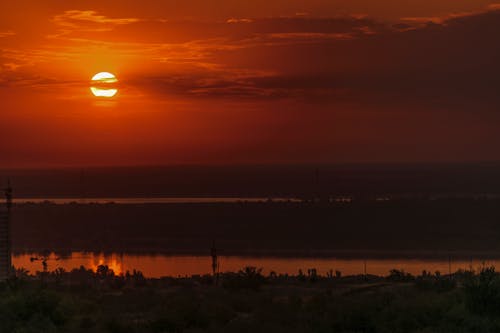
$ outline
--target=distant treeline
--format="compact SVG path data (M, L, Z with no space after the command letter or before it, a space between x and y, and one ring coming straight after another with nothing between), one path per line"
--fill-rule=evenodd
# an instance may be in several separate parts
M481 200L449 199L445 200L399 200L383 202L366 201L322 204L312 203L246 203L198 204L82 205L78 204L58 205L47 204L19 205L14 207L12 222L13 244L15 251L77 251L189 253L207 255L214 239L220 255L256 254L297 255L316 255L352 252L364 255L389 253L392 257L406 253L462 253L464 258L475 253L498 256L500 251L500 200Z
M500 163L474 164L356 164L334 165L246 165L220 166L189 166L90 168L0 170L0 185L10 177L16 197L112 197L205 196L265 197L294 197L307 198L317 196L360 196L399 195L422 196L437 194L466 194L470 195L493 194L500 194Z

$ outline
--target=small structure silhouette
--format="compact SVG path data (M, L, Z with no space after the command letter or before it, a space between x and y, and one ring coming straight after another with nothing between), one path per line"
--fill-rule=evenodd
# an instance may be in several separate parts
M42 255L44 256L34 257L30 257L30 262L39 261L42 263L43 273L47 273L48 271L48 263L46 263L50 260L57 260L61 259L57 257L55 258L50 258L50 256L48 255Z
M0 280L6 280L10 275L12 270L11 255L11 246L10 227L10 223L12 203L12 195L13 191L9 179L7 187L4 190L5 197L6 201L4 210L0 211Z

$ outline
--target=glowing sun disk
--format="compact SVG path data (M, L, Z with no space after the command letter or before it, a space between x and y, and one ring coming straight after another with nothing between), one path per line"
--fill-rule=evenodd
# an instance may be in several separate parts
M99 97L112 97L116 94L118 90L116 89L102 89L95 87L90 87L90 89L94 96Z
M97 97L113 97L119 91L115 88L111 88L106 87L108 84L115 83L118 81L114 75L108 72L101 72L94 75L91 80L94 85L90 87L92 94Z
M108 83L112 83L117 82L116 76L108 72L101 72L94 75L91 80L94 81L104 82Z

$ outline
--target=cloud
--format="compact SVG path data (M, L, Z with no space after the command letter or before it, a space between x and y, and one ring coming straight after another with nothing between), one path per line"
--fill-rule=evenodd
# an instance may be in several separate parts
M0 38L2 38L14 36L16 35L16 33L12 31L8 30L9 31L0 31Z
M80 23L86 23L90 22L100 24L118 25L134 23L140 20L136 18L110 18L103 15L98 15L96 11L88 10L84 11L80 10L71 10L69 11L65 11L63 14L57 15L52 20L57 24L65 26L69 26L74 27L79 26Z
M244 18L231 18L227 20L226 23L250 23L254 21L252 19Z
M200 51L198 60L213 65L204 71L198 69L195 74L179 76L166 74L167 79L157 78L150 83L159 87L155 92L209 98L289 98L312 102L331 103L352 103L375 108L397 108L404 110L446 109L451 110L496 110L500 105L500 98L497 91L500 80L500 46L495 41L500 30L500 11L491 8L487 11L467 15L451 16L440 23L425 24L419 27L401 24L395 27L388 26L366 19L361 22L351 18L341 21L321 19L271 19L256 20L251 23L234 23L238 25L250 26L253 33L239 38L226 38L196 43ZM367 33L358 27L372 26L374 33ZM253 75L259 70L263 75ZM246 75L240 75L246 69Z
M16 70L24 66L36 66L40 64L73 61L77 62L79 58L88 58L95 54L108 54L119 62L121 58L134 59L138 62L148 59L158 64L194 67L183 69L198 71L199 67L207 70L227 67L224 63L214 58L215 53L224 51L228 52L259 47L277 47L281 45L308 44L323 40L340 40L356 38L382 29L383 25L365 18L342 17L336 18L285 17L246 19L231 19L227 21L151 20L132 18L111 18L90 10L71 10L55 16L51 20L54 30L36 44L32 42L28 46L3 48L1 61L5 70ZM236 66L235 71L246 69ZM234 69L226 68L230 73Z
M112 31L115 26L125 25L135 23L141 20L137 18L111 18L103 15L99 15L96 11L90 10L68 10L61 14L57 15L52 18L52 22L56 24L59 28L60 33L67 34L77 31L82 32L99 32Z
M449 13L445 15L439 16L433 16L411 17L405 17L401 18L401 21L419 26L422 26L422 24L439 24L443 25L453 21L457 19L478 16L499 10L500 10L500 4L491 4L480 10L459 12L455 12Z
M389 107L405 109L408 104L413 109L434 107L465 109L476 106L486 109L495 109L500 103L497 90L500 73L500 46L495 42L500 28L500 10L494 5L485 10L472 13L452 14L436 19L406 19L397 24L387 24L365 16L322 18L307 16L232 19L220 21L160 20L141 20L133 18L111 18L92 11L68 11L56 16L53 21L58 28L68 29L72 32L53 37L55 44L26 50L4 49L0 60L5 71L21 70L20 66L59 61L75 61L99 53L108 53L118 61L136 61L141 67L141 74L130 78L130 83L160 96L176 94L184 97L213 98L298 99L309 102L362 104L368 107Z

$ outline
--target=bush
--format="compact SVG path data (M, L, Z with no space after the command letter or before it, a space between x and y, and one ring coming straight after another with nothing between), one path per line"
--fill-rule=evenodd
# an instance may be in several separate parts
M468 309L473 313L489 315L498 315L500 312L500 278L494 267L485 267L487 268L482 268L478 275L473 276L466 280L464 284L465 301Z
M414 278L411 274L407 273L403 270L392 269L390 272L389 276L387 278L389 281L394 282L407 282L412 281L415 279Z
M69 319L69 312L61 303L61 298L58 294L44 290L39 290L32 292L26 292L12 293L0 303L0 332L51 332L63 327Z
M456 280L449 277L443 277L440 275L433 275L424 271L422 275L417 277L415 280L415 285L419 290L426 291L447 292L453 290L456 286Z
M262 285L265 281L265 277L261 274L262 270L255 267L248 266L241 270L236 274L232 273L227 273L223 275L223 286L227 288L234 289L245 289L258 290Z

